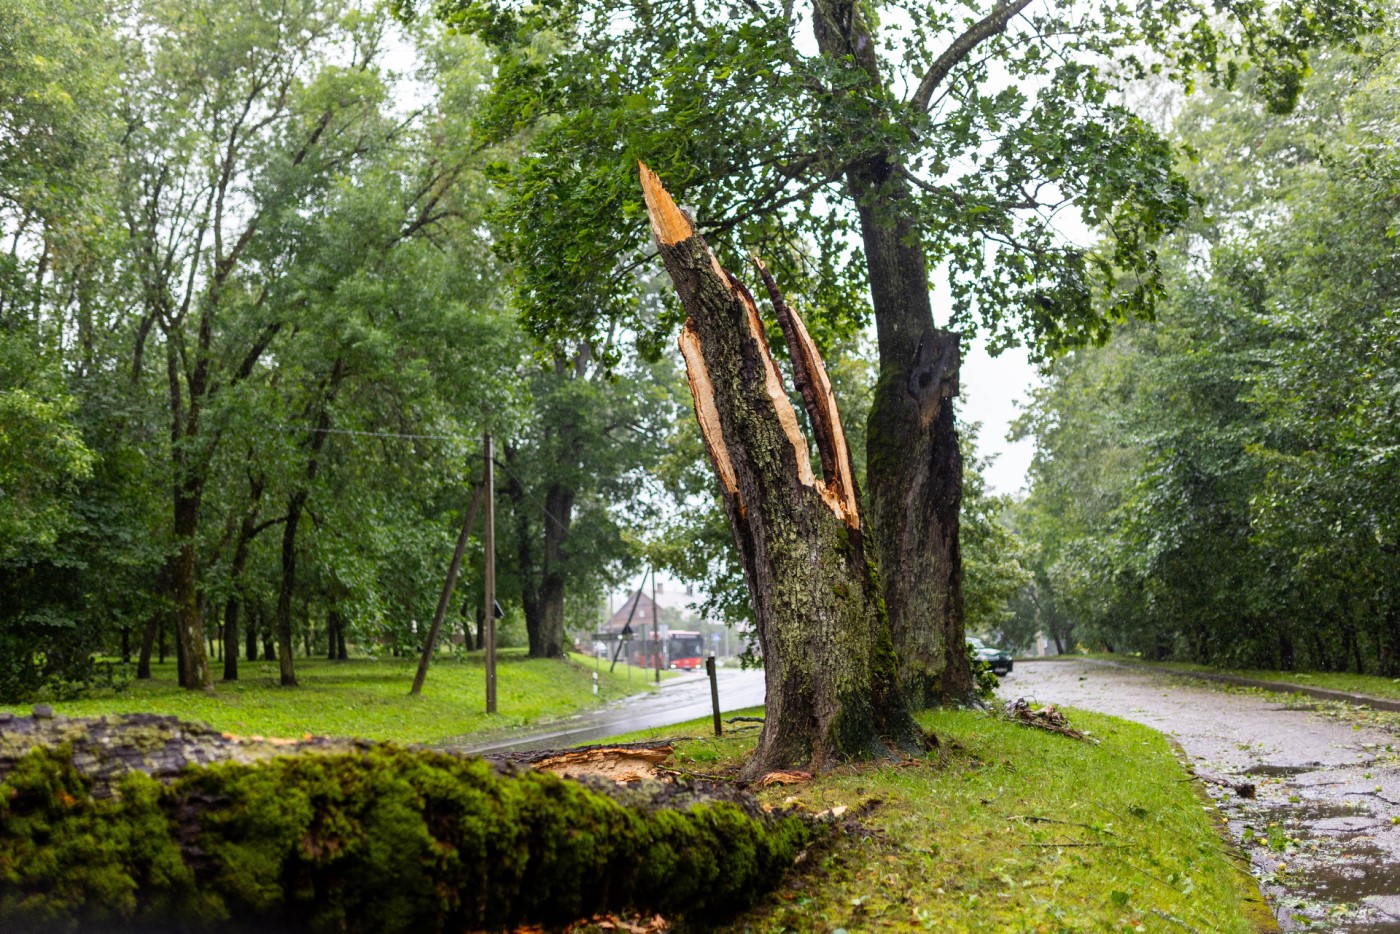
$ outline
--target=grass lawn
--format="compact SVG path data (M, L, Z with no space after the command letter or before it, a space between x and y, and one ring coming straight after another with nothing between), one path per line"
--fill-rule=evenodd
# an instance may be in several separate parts
M524 649L506 649L498 657L498 714L484 714L484 659L478 654L459 660L441 655L431 665L421 697L408 697L417 659L354 659L343 662L297 658L298 688L281 688L277 662L239 662L239 682L216 682L213 693L184 691L177 686L174 661L154 666L152 680L132 682L121 692L100 692L84 699L53 703L56 713L73 716L137 712L171 714L236 734L297 737L307 734L356 737L412 743L434 742L475 732L508 728L571 714L629 694L648 690L655 674L621 665L610 675L606 661L600 667L598 696L591 694L595 660L578 655L564 660L527 659ZM27 705L0 708L27 714Z
M1283 682L1303 686L1363 694L1390 699L1400 699L1400 678L1345 673L1295 672L1270 670L1222 668L1186 662L1150 662L1131 655L1096 653L1085 657L1145 665L1172 670L1218 673L1260 680Z
M1253 880L1222 844L1218 814L1199 797L1163 736L1147 728L1106 716L1070 710L1071 721L1102 740L1095 747L967 710L924 714L920 721L940 738L940 747L926 759L899 766L845 766L800 786L774 786L758 794L767 805L791 801L814 811L841 805L869 813L861 819L870 835L850 835L831 847L814 850L805 871L793 872L778 890L726 928L735 932L913 930L952 931L1152 931L1249 932L1276 928ZM757 738L756 726L713 739L708 720L655 731L655 736L694 736L680 743L670 764L700 772L728 775Z

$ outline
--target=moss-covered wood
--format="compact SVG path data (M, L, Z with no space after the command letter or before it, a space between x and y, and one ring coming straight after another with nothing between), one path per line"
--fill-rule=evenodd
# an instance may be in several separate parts
M814 477L807 446L770 352L752 295L737 279L722 269L652 173L642 167L643 187L660 253L689 317L680 340L704 440L716 468L729 523L744 565L765 663L767 716L758 746L743 772L750 780L772 770L828 766L838 761L922 750L922 739L898 686L896 661L877 574L866 541L847 448L822 362L796 315L773 294L822 455L824 478Z
M742 908L779 878L814 833L811 823L764 811L734 789L652 783L623 787L601 782L588 785L517 767L423 751L376 745L355 753L286 755L256 764L229 762L189 768L167 784L135 770L113 779L108 797L93 795L95 780L75 769L72 745L35 747L12 761L0 785L0 930L172 930L457 931L528 923L559 924L600 911L635 909L704 920Z
M961 458L950 399L958 393L959 335L934 327L925 249L915 201L896 149L871 141L868 155L844 167L846 187L857 209L876 325L880 367L867 427L867 479L873 543L886 584L885 597L904 693L913 707L965 701L975 695L974 680L965 656L959 521L962 490ZM874 88L889 87L866 14L851 0L814 0L812 22L819 50L830 61L852 61L867 73ZM980 41L1000 28L1023 4L1006 3L966 35ZM935 65L918 93L926 96L946 73ZM861 106L883 107L863 89L852 89ZM969 49L956 44L948 52L954 62Z

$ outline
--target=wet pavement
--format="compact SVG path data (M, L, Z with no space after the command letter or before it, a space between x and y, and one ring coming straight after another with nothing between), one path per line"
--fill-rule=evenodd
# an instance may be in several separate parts
M466 743L445 742L437 745L457 751L480 754L565 747L647 729L658 729L711 715L712 707L708 678L702 673L663 681L658 689L637 694L596 710L537 726L524 727L491 737L473 737ZM717 686L721 712L725 713L763 704L765 695L763 671L718 669Z
M1025 695L1039 702L1084 708L1140 722L1176 738L1199 772L1257 785L1253 801L1208 785L1283 929L1340 932L1400 932L1400 737L1381 722L1387 715L1362 716L1333 704L1304 703L1283 695L1209 687L1160 674L1076 659L1019 662L998 693L1007 699Z

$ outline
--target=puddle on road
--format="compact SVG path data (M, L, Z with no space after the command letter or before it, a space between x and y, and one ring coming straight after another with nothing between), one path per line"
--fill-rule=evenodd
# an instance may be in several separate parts
M1385 853L1376 847L1359 846L1344 851L1338 864L1311 866L1300 888L1309 895L1335 903L1349 904L1358 903L1369 896L1393 895L1400 891L1400 865L1387 862Z
M1289 920L1303 929L1364 934L1400 931L1400 920L1366 901L1370 898L1400 894L1400 863L1392 862L1386 851L1366 841L1367 834L1388 826L1389 821L1374 813L1365 802L1305 799L1291 802L1275 801L1241 802L1237 817L1246 829L1244 837L1247 849L1257 848L1252 861L1258 869L1277 861L1290 867L1286 872L1263 880Z

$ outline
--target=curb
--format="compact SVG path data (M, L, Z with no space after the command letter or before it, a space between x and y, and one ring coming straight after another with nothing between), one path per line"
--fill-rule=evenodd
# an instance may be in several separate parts
M1249 888L1255 893L1254 897L1244 896L1244 913L1249 922L1259 934L1273 934L1282 930L1261 880L1252 872L1250 860L1240 844L1229 831L1227 822L1216 801L1199 781L1189 781L1189 785L1202 804L1217 820L1211 819L1212 827L1221 845L1224 858L1233 864L1234 868L1250 880ZM1194 777L1195 769L1188 753L1173 736L1158 731L1166 740L1186 772ZM1123 665L1123 667L1139 668L1144 666Z
M1288 694L1298 693L1318 699L1345 702L1355 706L1400 713L1400 700L1301 685L1295 683L1257 679L1220 673L1192 671L1163 668L1145 664L1079 657L1069 655L1060 657L1100 665L1154 673L1162 675L1191 678L1238 686L1253 687ZM1053 659L1026 659L1025 662L1054 661Z

